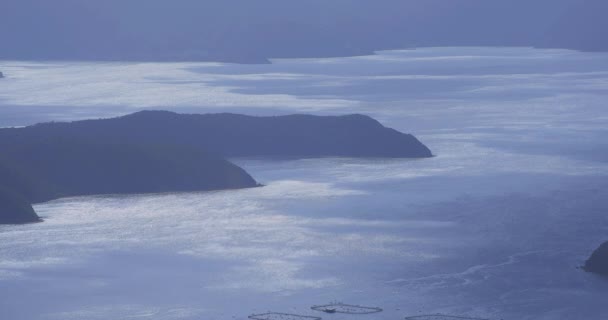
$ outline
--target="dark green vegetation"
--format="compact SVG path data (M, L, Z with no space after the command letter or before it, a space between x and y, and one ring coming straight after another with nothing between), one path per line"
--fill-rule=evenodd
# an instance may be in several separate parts
M110 119L80 121L68 123L45 123L22 128L0 128L0 192L2 190L0 223L38 222L38 218L32 211L30 204L70 196L102 194L126 194L231 189L254 187L258 185L254 179L242 169L223 158L237 156L297 156L310 157L333 156L366 157L431 157L431 152L414 137L385 127L371 118L360 115L326 117L299 115L272 117L255 117L231 114L184 115L163 111L144 111L122 117Z
M40 202L67 196L120 193L152 193L159 192L228 189L257 186L255 181L239 167L219 157L207 154L197 149L178 146L111 143L96 143L58 139L40 139L43 141L33 141L23 144L8 146L3 145L5 163L10 163L8 171L21 173L20 177L12 178L24 196L33 202Z
M34 222L38 219L31 209L30 204L68 196L102 194L122 194L229 189L255 187L258 183L241 168L220 157L207 154L197 149L178 146L111 143L99 143L83 142L76 139L57 139L40 137L31 141L11 145L3 140L0 172L1 190L10 190L0 200L0 223ZM27 206L30 210L20 210ZM15 221L15 215L21 216Z
M0 130L0 147L7 141L21 145L29 144L42 138L57 141L69 141L78 136L78 141L90 143L106 143L117 142L141 145L155 144L170 145L180 145L203 150L226 157L278 156L305 157L341 156L350 157L400 157L417 158L432 157L431 151L414 137L383 126L374 119L362 115L328 116L295 115L268 117L257 117L233 114L188 115L165 111L143 111L122 117L110 119L77 121L69 123L45 123L21 129L8 129Z
M583 268L585 271L603 275L608 276L608 242L604 242L599 248L595 250L590 258L586 262Z

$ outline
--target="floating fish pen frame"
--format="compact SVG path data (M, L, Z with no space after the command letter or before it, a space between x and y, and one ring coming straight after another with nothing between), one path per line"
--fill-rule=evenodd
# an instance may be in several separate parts
M383 309L378 307L369 307L357 305L353 305L341 303L332 303L334 304L320 305L311 307L312 310L328 313L356 314L369 314L378 313L383 311Z
M448 320L452 319L465 320L487 320L489 319L472 317L458 316L453 316L441 314L433 314L431 315L422 315L405 317L405 320Z
M268 312L270 313L257 314L253 314L247 317L253 320L322 320L322 317L308 316L293 314Z

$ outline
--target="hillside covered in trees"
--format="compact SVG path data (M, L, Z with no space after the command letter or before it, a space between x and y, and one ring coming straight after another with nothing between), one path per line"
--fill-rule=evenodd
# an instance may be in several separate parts
M144 111L114 119L89 120L64 123L44 123L22 128L0 128L0 189L2 193L0 211L0 223L36 222L38 218L31 209L31 204L69 196L104 194L156 193L246 188L258 186L257 182L244 170L223 157L283 157L322 157L331 156L354 157L398 157L417 158L432 157L431 151L414 137L383 126L375 120L364 115L326 116L297 115L273 117L256 117L233 114L184 115L163 111Z
M129 115L111 119L89 120L61 123L44 123L20 129L0 129L0 146L24 145L49 141L78 141L90 143L112 143L116 142L140 145L178 145L192 147L225 157L255 157L259 156L320 157L333 156L356 157L378 157L417 158L432 157L431 151L413 136L385 127L377 121L365 115L325 116L299 115L260 117L235 114L182 114L166 111L142 111Z
M124 194L195 191L257 187L256 181L241 168L220 157L214 156L197 149L171 145L150 145L109 142L92 143L79 141L75 139L46 139L42 136L41 139L12 145L4 143L0 163L0 223L38 222L38 218L33 212L30 204L70 196L102 194Z

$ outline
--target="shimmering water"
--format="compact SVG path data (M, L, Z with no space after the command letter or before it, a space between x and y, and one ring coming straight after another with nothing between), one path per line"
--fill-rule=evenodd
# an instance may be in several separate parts
M274 61L274 65L168 64L0 63L0 68L7 76L0 88L0 114L6 114L4 125L23 125L34 119L72 119L95 115L114 115L146 107L202 112L222 110L262 114L302 113L368 113L391 127L416 134L438 156L422 160L325 158L321 159L233 159L267 187L236 191L128 196L104 196L63 199L35 206L45 223L21 226L0 226L0 319L246 319L249 314L271 312L320 315L308 307L337 301L385 309L382 313L357 318L402 319L406 316L440 313L496 319L602 319L607 312L608 280L577 270L594 248L608 238L608 146L605 139L608 123L608 54L517 48L436 48L412 51L391 51L368 57ZM353 315L321 314L326 319L353 319Z

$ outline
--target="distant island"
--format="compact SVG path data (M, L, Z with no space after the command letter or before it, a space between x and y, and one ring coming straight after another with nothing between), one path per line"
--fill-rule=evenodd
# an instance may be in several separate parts
M332 156L351 157L373 157L424 158L433 156L431 151L413 136L386 127L370 117L362 115L326 116L298 115L259 117L227 113L215 114L182 114L166 111L143 111L113 119L88 120L65 123L45 123L19 129L0 129L0 146L19 144L26 145L38 140L67 141L75 140L90 143L127 143L139 145L159 144L188 146L224 157L307 157L311 158Z
M585 271L594 273L606 276L608 276L608 241L603 243L599 248L595 250L591 256L586 262L583 268Z
M4 75L1 71L0 73L0 79L5 77L4 76Z
M350 0L344 1L312 0L298 2L281 0L252 1L248 0L183 0L178 7L173 1L131 0L78 1L70 0L3 0L5 11L2 19L0 60L128 61L209 61L245 63L267 63L274 58L309 58L369 55L379 50L431 47L454 47L471 46L560 48L589 51L608 51L608 39L605 35L608 25L605 14L608 10L608 0L510 0L500 1L478 0L425 0L415 1L393 0ZM92 11L96 14L94 19L89 18Z
M363 115L329 116L294 115L270 117L257 117L233 114L187 115L164 111L144 111L117 118L58 123L46 123L20 128L0 128L0 224L40 221L31 208L31 204L69 196L196 191L247 188L260 185L246 172L224 157L376 157L423 158L432 156L431 151L413 136L383 126L375 120Z

